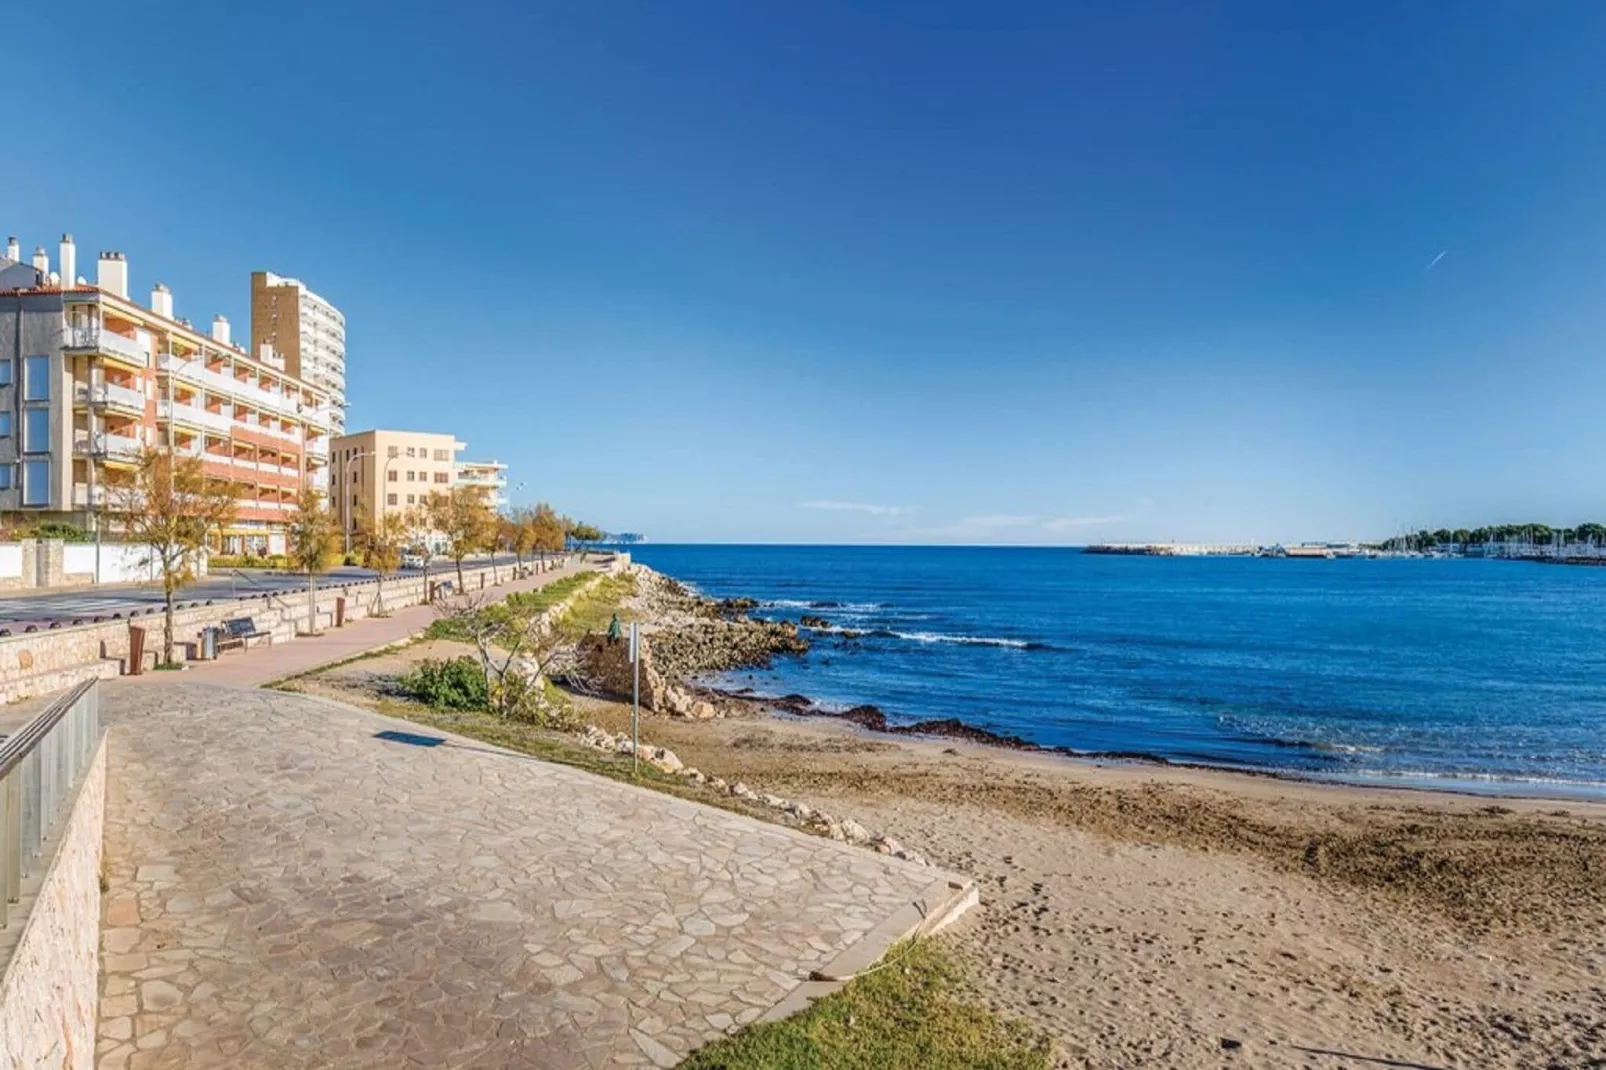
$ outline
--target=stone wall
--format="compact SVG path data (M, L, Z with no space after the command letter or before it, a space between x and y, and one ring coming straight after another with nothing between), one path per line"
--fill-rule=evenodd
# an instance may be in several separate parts
M50 837L56 851L45 871L0 984L0 1068L23 1070L89 1070L93 1065L97 1002L101 898L100 877L105 795L106 740L103 735L59 836Z
M146 629L144 668L153 668L161 648L163 620L160 604L135 611L137 615L22 632L15 625L0 629L0 704L59 690L86 678L111 676L130 671L130 626ZM291 641L308 630L309 604L306 590L268 593L253 591L242 581L239 598L190 602L181 600L175 616L174 644L185 644L174 653L179 661L189 657L188 644L198 644L203 629L233 618L250 617L260 630L273 633L275 643ZM317 585L317 631L333 627L337 599L346 599L344 619L348 622L374 615L378 608L375 582ZM429 601L429 591L422 575L388 579L383 586L384 609L393 610ZM464 567L464 583L471 591L493 585L493 573L489 567ZM455 569L430 574L430 585L456 581ZM495 576L506 581L512 568L501 566Z

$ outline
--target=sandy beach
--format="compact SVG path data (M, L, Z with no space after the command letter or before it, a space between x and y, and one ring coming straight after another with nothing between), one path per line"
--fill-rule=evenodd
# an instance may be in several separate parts
M961 741L877 735L841 721L772 715L754 703L719 698L723 716L703 721L643 713L642 737L706 772L851 818L979 881L983 905L953 931L982 999L1049 1032L1065 1067L1243 1067L1574 1068L1606 1066L1606 805L1333 786L1206 770L1082 761ZM331 697L371 704L390 678L421 658L454 652L436 642L338 669L302 685ZM629 728L629 707L619 702L576 696L583 718L612 732Z

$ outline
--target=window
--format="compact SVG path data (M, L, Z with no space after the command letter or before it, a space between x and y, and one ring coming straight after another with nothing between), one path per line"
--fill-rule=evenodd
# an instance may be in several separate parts
M351 496L351 505L355 510L359 505L359 495L354 492Z
M10 437L13 433L13 415L9 412L0 412L0 437Z
M49 408L26 408L23 413L23 436L22 451L30 453L41 453L50 451L50 433Z
M395 458L399 456L399 447L395 446L389 446L387 454L389 458Z
M416 498L414 494L407 494L407 501L409 505L416 504Z
M448 461L450 458L450 454L448 450L442 449L436 449L434 452L434 460L439 461Z
M398 482L399 473L395 471L387 471L386 475L388 482Z
M414 447L407 447L406 453L409 458L416 457L416 451Z
M12 385L13 381L13 363L12 358L8 357L0 358L0 385Z
M11 465L7 464L0 464L0 490L7 490L12 488L12 478L13 470Z
M50 399L50 357L34 355L25 358L24 400L42 401Z
M392 506L396 506L398 503L398 494L391 493L387 495L387 505Z
M434 482L438 484L446 484L449 479L448 474L444 472L437 472L434 476Z
M49 487L50 471L50 461L44 459L23 461L23 506L48 506L50 499Z

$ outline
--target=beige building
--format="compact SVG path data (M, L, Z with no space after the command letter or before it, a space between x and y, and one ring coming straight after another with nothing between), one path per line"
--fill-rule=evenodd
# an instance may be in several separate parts
M457 483L458 455L466 445L449 434L374 429L334 438L330 455L331 507L346 533L355 532L364 517L406 512L421 505L432 491L448 491Z

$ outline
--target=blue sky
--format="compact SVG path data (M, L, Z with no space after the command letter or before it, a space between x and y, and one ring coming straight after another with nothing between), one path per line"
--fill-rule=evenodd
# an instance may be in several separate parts
M301 276L348 315L352 424L456 431L475 455L509 461L520 500L543 496L573 514L663 540L1079 543L1106 539L1271 540L1384 536L1403 527L1606 517L1600 459L1606 423L1606 4L1080 4L613 3L599 4L285 4L266 20L218 3L75 4L71 21L44 4L7 11L10 108L1 124L0 231L49 248L70 229L84 251L123 249L137 294L166 281L181 314L201 323L222 311L245 333L250 270Z

